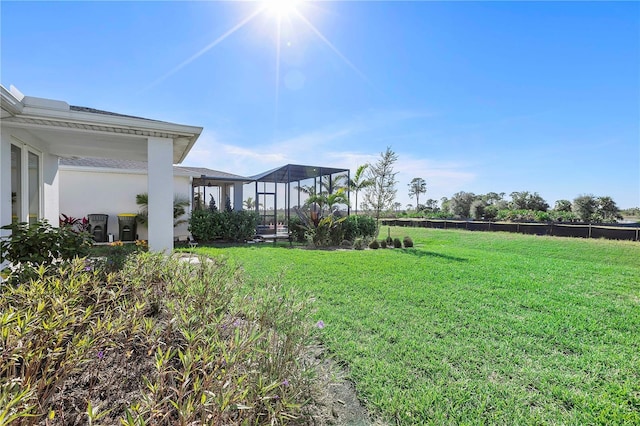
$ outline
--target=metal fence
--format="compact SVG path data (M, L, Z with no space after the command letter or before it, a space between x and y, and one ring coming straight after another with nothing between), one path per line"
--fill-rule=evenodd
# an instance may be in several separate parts
M627 226L619 224L562 223L555 222L551 223L526 223L471 221L457 220L428 219L381 219L382 225L412 227L421 227L443 229L462 229L474 231L510 232L537 235L589 238L600 238L620 240L640 241L640 224L631 224Z

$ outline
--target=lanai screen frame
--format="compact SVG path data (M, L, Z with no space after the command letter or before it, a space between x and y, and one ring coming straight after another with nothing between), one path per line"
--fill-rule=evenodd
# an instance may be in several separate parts
M277 217L278 205L277 206L278 194L278 184L285 184L286 192L285 200L286 208L286 216L287 226L290 221L291 203L291 183L297 183L298 189L297 194L298 206L300 206L300 182L309 179L314 179L314 187L317 188L318 180L325 176L332 176L336 174L343 174L346 172L348 183L350 180L350 169L330 167L290 164L270 170L249 178L255 182L256 204L255 209L259 215L259 183L274 183L274 219ZM347 215L350 215L350 192L347 184ZM274 234L277 229L277 225L274 220Z

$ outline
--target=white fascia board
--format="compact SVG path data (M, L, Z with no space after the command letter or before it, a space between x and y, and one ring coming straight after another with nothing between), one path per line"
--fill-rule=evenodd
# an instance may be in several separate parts
M119 127L130 130L134 130L163 133L173 134L177 136L190 137L198 136L202 131L202 127L183 125L137 118L70 110L67 104L67 109L60 109L37 106L26 104L21 114L23 118L42 119L88 125L100 126ZM67 103L56 101L51 101L52 103L47 105L51 107L54 103L59 105Z
M146 170L132 169L121 169L115 168L97 167L83 166L63 165L59 165L59 170L64 170L81 172L100 173L126 174L144 175L148 174Z
M119 168L97 167L86 166L64 165L59 165L59 170L64 170L81 172L102 173L126 174L145 175L147 174L147 170L137 169L123 169ZM186 171L174 168L173 176L178 176L193 177L192 173L184 172Z
M3 86L0 85L0 92L2 109L8 112L12 115L21 114L24 108L23 103L19 100L8 90Z

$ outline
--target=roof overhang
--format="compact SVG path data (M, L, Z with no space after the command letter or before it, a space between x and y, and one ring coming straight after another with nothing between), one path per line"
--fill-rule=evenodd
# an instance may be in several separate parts
M302 181L308 179L343 173L348 173L349 169L304 165L288 164L251 177L251 181L265 182L286 183Z
M190 126L116 114L97 110L72 108L66 102L25 96L21 99L16 93L1 86L2 100L2 127L19 130L43 142L52 154L62 156L78 156L131 159L143 161L147 159L147 140L152 137L173 139L173 163L177 164L183 161L201 133L202 127Z

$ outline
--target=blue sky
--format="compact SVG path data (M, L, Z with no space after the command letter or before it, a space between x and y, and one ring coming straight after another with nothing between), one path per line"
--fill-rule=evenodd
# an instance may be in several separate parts
M184 164L250 175L289 163L351 168L375 160L388 146L398 154L398 202L410 203L407 184L416 176L427 181L427 198L439 199L459 191L484 192L536 191L550 203L584 194L611 195L621 209L640 205L640 2L305 2L297 4L297 13L282 14L279 33L277 14L260 2L1 2L1 81L4 86L14 85L26 95L64 100L71 104L203 127L204 132Z

